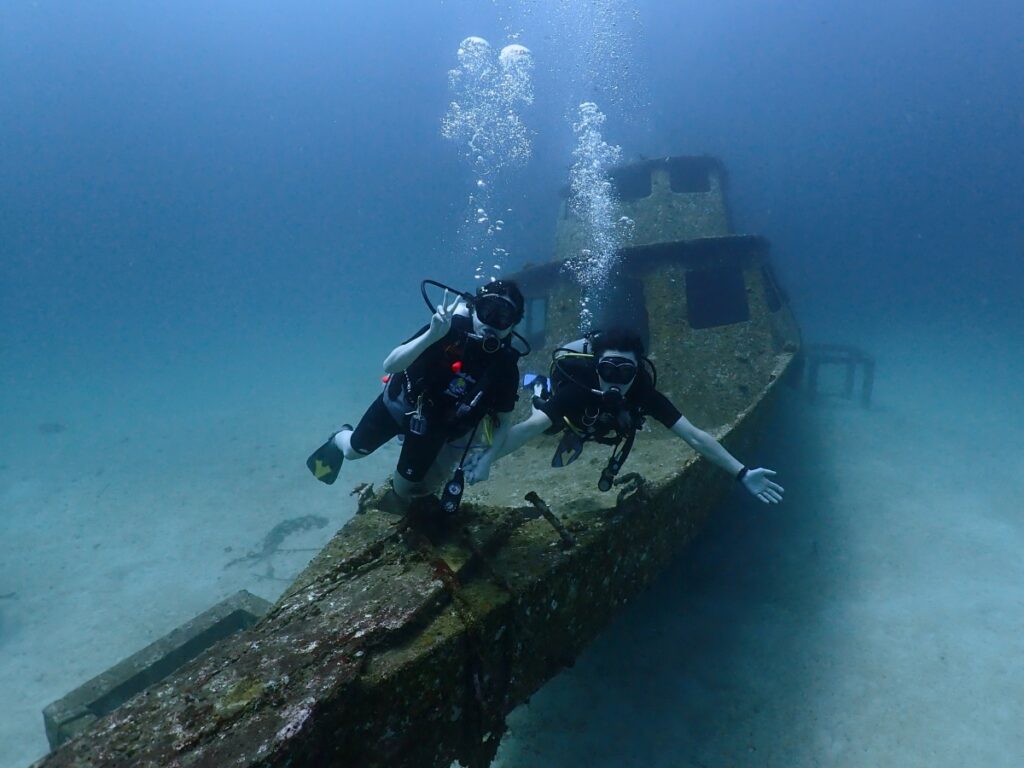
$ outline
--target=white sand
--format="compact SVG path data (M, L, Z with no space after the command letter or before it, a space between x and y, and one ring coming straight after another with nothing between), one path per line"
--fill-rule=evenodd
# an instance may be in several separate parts
M768 509L737 495L719 512L707 534L570 669L514 714L499 766L963 766L1017 766L1024 763L1022 654L1024 643L1024 529L1019 512L1024 482L1021 334L925 326L919 332L897 323L864 342L879 358L875 405L869 412L836 399L811 407L787 397L759 459L778 470L788 493L784 506ZM273 600L312 552L282 552L271 561L279 581L267 580L263 564L224 565L255 548L276 523L300 515L322 515L330 524L286 541L285 548L317 548L352 514L351 481L384 477L397 452L392 447L354 467L331 489L311 481L302 464L307 453L342 419L356 419L376 392L376 357L352 370L311 368L315 356L287 346L272 350L140 366L55 365L4 375L5 422L0 473L0 596L0 646L0 767L24 766L47 750L40 711L48 703L241 587ZM41 434L43 422L64 422L65 433ZM838 340L842 333L810 333L810 339Z

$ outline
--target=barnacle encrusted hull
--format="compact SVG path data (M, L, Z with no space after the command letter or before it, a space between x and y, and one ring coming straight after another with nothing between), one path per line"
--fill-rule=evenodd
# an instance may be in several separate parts
M616 505L566 515L576 545L567 548L553 527L530 508L471 507L442 532L420 532L372 505L343 528L258 626L219 645L168 680L130 701L86 733L39 763L46 766L150 765L271 766L448 766L454 758L468 765L487 765L505 715L574 658L628 598L646 585L694 534L730 480L707 463L692 456L672 477L647 482ZM751 438L772 390L792 356L779 354L770 385L721 437L730 449L740 453Z

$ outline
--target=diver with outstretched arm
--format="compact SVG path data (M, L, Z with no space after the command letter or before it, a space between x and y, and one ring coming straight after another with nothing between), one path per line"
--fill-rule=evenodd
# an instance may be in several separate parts
M482 431L490 431L491 445L501 448L508 433L518 387L518 359L522 353L513 346L514 325L521 320L525 301L513 281L493 281L479 288L475 294L460 293L432 281L424 281L421 290L427 303L427 283L446 289L428 324L393 350L384 361L385 386L355 428L345 425L308 458L307 465L316 478L328 484L335 482L344 460L362 459L396 436L403 436L402 450L391 483L395 493L403 503L434 492L445 485L442 507L449 512L455 511L461 498L465 463L475 437ZM447 475L457 463L455 474L446 484ZM449 290L458 296L449 304ZM472 481L482 479L471 473Z
M615 447L597 485L606 492L628 456L637 432L646 416L654 417L702 456L734 477L754 496L765 503L780 503L784 489L772 480L776 473L770 469L746 467L709 434L693 425L656 386L656 373L644 353L642 341L634 330L613 328L592 337L578 340L556 350L550 381L540 378L535 385L538 396L533 399L533 411L527 419L514 426L501 447L494 446L480 458L488 464L514 451L543 432L563 435L552 461L552 467L569 465L578 458L586 441L594 441Z

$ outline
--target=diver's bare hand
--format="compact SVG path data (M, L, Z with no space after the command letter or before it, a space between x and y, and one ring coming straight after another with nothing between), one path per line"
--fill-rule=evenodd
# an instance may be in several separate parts
M783 487L769 479L777 474L775 471L763 468L751 469L743 476L742 483L750 493L765 503L771 504L780 502L784 491Z
M454 313L459 303L458 297L449 305L448 301L449 291L445 289L441 304L437 306L436 312L432 315L430 323L429 332L432 338L440 338L446 335L450 330Z

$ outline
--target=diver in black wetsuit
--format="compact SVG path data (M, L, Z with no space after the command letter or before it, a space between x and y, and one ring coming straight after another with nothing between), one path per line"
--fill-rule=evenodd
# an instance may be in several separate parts
M549 381L539 377L535 384L534 410L529 418L513 427L501 447L493 446L482 458L489 466L496 458L512 452L540 433L563 434L551 464L557 468L572 463L581 454L585 442L594 441L613 446L613 453L598 482L600 490L607 491L628 456L636 434L646 416L651 416L675 433L701 455L733 476L753 495L765 503L778 503L782 498L783 488L770 479L777 473L765 468L749 469L736 459L715 439L689 422L667 397L657 390L653 367L646 358L640 335L630 329L613 329L578 340L556 351Z
M490 415L498 423L491 437L492 446L502 446L510 426L509 415L518 397L518 360L520 353L512 345L513 326L523 318L524 298L513 281L494 281L481 287L474 295L460 294L450 303L447 289L429 324L391 352L383 362L388 379L381 395L370 405L355 429L346 424L309 458L307 465L317 478L329 484L337 478L343 460L362 459L399 434L405 437L392 483L395 492L404 502L437 491L461 455L463 460L483 418ZM474 482L485 478L490 461L476 462L467 479ZM451 443L465 437L466 449ZM460 484L462 476L460 461L458 475Z

